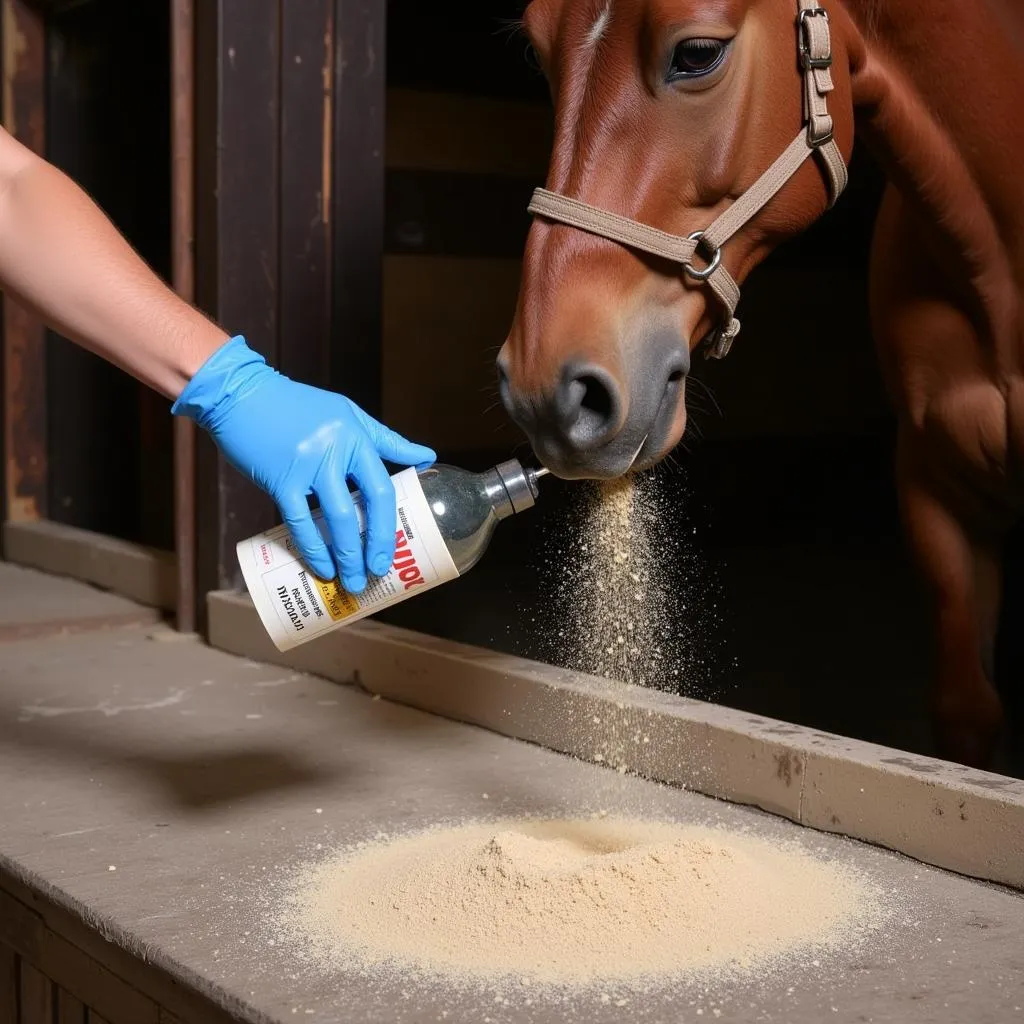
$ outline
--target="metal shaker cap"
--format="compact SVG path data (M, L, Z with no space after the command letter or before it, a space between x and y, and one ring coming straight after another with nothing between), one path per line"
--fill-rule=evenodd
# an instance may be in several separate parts
M548 473L547 469L525 470L518 460L512 459L497 465L494 469L507 495L512 512L519 513L533 507L539 492L537 480Z

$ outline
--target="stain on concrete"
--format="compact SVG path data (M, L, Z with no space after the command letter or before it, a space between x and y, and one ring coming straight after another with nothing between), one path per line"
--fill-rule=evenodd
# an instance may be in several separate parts
M943 770L940 766L933 764L906 757L892 757L890 758L880 758L880 763L892 765L905 768L923 774L939 774Z
M797 765L794 772L794 764L796 760L793 754L787 751L773 755L777 766L776 774L779 779L784 781L787 786L791 788L794 774L799 774L799 769Z
M1020 787L1019 780L1007 779L969 777L964 779L965 783L983 788L993 790L1002 790Z

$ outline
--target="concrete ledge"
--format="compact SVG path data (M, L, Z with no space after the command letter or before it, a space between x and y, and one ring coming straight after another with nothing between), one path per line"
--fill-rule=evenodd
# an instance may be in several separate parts
M174 609L176 600L176 562L173 553L137 545L104 535L44 520L36 522L6 522L3 528L4 557L9 562L86 582L148 606L169 611Z
M1024 889L1024 782L747 714L741 711L556 669L545 665L371 622L362 622L282 655L271 644L247 595L221 591L208 596L210 643L228 652L355 685L388 699L641 776L762 809L820 830L839 833L888 848L942 868Z

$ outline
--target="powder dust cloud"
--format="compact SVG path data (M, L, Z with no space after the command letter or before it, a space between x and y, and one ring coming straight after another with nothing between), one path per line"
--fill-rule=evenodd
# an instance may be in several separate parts
M548 532L542 557L541 585L546 600L543 621L533 614L535 656L559 667L638 686L645 686L706 699L713 691L713 669L720 652L719 584L716 576L693 541L696 530L678 505L680 497L669 495L660 474L648 473L602 482L574 484L584 498L570 513L566 524Z
M649 760L648 712L636 706L625 693L614 693L624 684L657 689L707 701L716 695L715 673L721 662L723 628L719 613L719 580L694 540L696 530L686 508L688 494L673 480L671 489L661 472L648 472L608 481L573 484L583 499L571 507L564 522L554 522L545 533L539 584L544 597L544 613L529 612L530 650L522 653L557 667L606 679L615 707L598 718L586 712L581 702L578 711L571 709L563 726L582 739L587 759L627 772L643 773L641 766Z
M282 915L279 934L304 945L306 956L324 970L358 970L441 982L450 987L513 985L523 989L584 990L595 985L624 997L639 986L702 976L719 981L756 972L758 977L849 947L879 927L882 906L871 882L844 864L816 857L802 848L713 827L624 818L593 818L576 820L504 820L436 828L372 842L336 854L302 872Z

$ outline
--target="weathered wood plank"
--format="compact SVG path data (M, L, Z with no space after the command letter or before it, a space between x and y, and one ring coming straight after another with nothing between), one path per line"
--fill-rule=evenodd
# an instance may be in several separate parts
M244 334L249 344L275 363L277 359L279 282L280 0L214 0L196 7L196 295L198 304L233 334ZM236 542L271 526L277 520L271 501L226 464L206 438L200 438L197 455L198 552L198 592L242 584L234 550Z
M191 304L195 296L195 272L194 249L195 215L194 197L195 189L195 17L193 0L171 0L171 115L172 119L171 230L172 282L177 294ZM187 417L176 417L173 426L174 549L176 558L175 615L177 628L184 633L195 632L197 615L196 570L196 427Z
M335 0L333 88L333 169L332 200L333 308L331 330L331 384L371 411L379 414L381 399L382 272L384 217L384 176L387 0Z
M13 1022L17 1020L18 1012L18 994L20 971L19 957L11 946L0 941L0 1021L6 1021Z
M57 1024L87 1024L86 1008L82 1002L64 989L57 989L57 1015L56 1020Z
M169 132L166 119L169 106L168 18L153 15L153 5L122 3L80 3L51 16L47 22L47 158L77 182L96 202L158 276L168 277ZM67 524L167 549L171 547L171 425L166 401L105 360L51 331L47 340L49 517Z
M117 1024L158 1024L158 1008L155 1002L47 926L42 917L4 891L0 890L0 942L14 949L22 958L21 987L22 1024L53 1024L53 998L44 1004L38 979L25 972L26 963L51 982L66 990ZM25 1005L50 1007L48 1017L25 1017ZM26 984L31 987L26 997Z
M53 983L38 969L23 959L20 966L20 994L19 1005L20 1013L19 1024L53 1024L55 1004Z
M3 299L3 392L2 396L5 473L3 516L8 520L29 521L46 517L48 486L45 329L40 321L7 295ZM42 15L23 0L2 0L3 59L2 80L3 127L36 153L45 154L45 30Z
M550 157L553 135L553 113L550 103L496 100L491 98L407 89L389 88L387 94L387 130L386 163L389 169L413 169L465 173L497 173L530 179L535 185L545 180Z
M331 141L333 130L332 120L333 0L310 0L302 4L281 4L281 183L279 345L279 364L282 372L304 382L326 386L329 372L330 264Z

